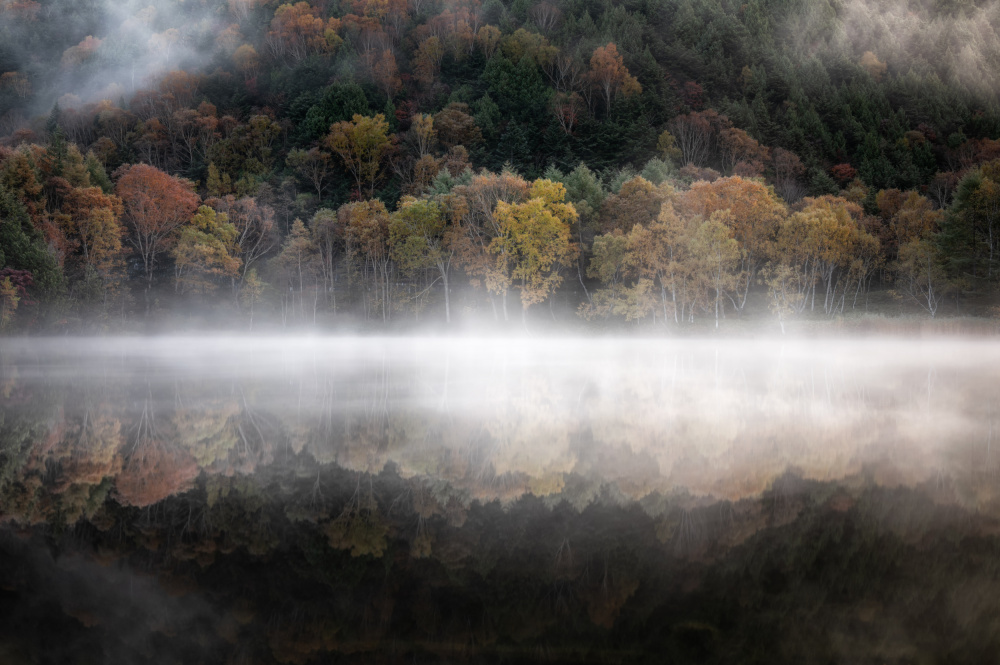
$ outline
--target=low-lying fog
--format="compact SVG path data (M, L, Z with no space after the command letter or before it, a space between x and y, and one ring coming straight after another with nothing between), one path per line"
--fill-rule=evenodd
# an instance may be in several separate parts
M693 497L734 500L758 495L787 470L814 480L835 481L854 476L886 486L936 484L945 500L988 511L997 501L995 430L1000 402L1000 345L990 341L875 339L809 341L447 338L208 338L4 340L1 344L3 412L32 411L51 432L73 426L90 432L98 415L117 424L104 430L114 443L80 435L74 456L121 446L132 457L149 445L183 452L205 470L227 466L246 472L256 463L234 461L257 443L277 449L268 458L280 461L282 453L299 453L358 472L378 473L391 463L404 478L423 477L448 483L471 498L510 500L527 493L565 498L582 508L589 496L567 494L565 479L571 474L615 487L627 498L684 490Z

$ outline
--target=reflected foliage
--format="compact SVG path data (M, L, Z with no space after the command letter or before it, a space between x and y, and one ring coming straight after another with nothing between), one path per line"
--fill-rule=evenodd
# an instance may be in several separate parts
M975 660L1000 646L994 603L1000 588L995 559L1000 505L991 437L998 404L996 350L986 344L960 350L955 343L907 342L906 361L886 350L899 342L828 343L820 361L812 345L631 342L627 356L604 343L551 340L533 348L486 352L488 341L346 340L301 342L302 352L270 363L256 343L207 340L171 352L147 342L55 344L8 341L0 350L0 605L11 619L0 630L0 643L15 663L73 658L75 662L259 662L263 663L497 661L730 662L828 660ZM248 353L263 360L252 365L233 361ZM582 353L593 359L587 365L566 362Z

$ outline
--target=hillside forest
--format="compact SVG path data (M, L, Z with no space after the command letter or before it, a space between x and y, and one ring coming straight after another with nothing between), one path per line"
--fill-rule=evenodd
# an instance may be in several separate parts
M789 320L832 320L862 312L996 316L1000 282L1000 42L998 6L974 0L749 0L311 0L147 0L112 4L99 0L3 0L0 4L0 329L8 333L137 331L169 322L250 330L306 327L388 329L473 323L501 327L554 320L580 328L710 329L748 318L784 328Z

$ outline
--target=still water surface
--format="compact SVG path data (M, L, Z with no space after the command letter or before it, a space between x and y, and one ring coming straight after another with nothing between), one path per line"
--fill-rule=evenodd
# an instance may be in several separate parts
M771 341L372 338L0 340L0 663L656 662L995 662L1000 640L1000 344L989 341L883 339Z

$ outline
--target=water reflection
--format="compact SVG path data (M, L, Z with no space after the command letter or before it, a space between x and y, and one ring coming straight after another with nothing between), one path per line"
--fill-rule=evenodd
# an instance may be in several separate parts
M966 660L997 651L1000 586L995 560L1000 513L994 433L1000 397L1000 345L986 341L825 340L791 343L761 341L422 339L189 339L150 340L3 340L0 348L0 607L11 619L0 631L0 661L13 662L107 662L278 662L487 660L638 661Z

